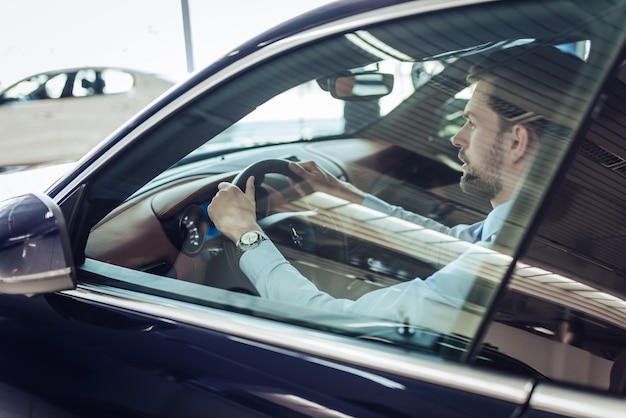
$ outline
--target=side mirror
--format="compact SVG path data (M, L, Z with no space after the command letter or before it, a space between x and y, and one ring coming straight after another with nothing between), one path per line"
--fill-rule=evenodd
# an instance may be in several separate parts
M348 72L318 79L318 84L322 89L331 93L332 97L342 100L349 101L363 101L376 100L389 94L392 92L394 83L394 76L390 74L381 73L375 72L351 73Z
M68 234L62 214L58 206L45 194L38 193L19 196L0 202L0 293L29 295L75 288L75 274Z

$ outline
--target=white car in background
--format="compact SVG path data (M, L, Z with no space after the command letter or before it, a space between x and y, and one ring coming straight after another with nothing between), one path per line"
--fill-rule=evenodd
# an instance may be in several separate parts
M72 162L54 163L27 167L25 168L0 171L0 200L30 192L43 192L59 178L78 164L73 160Z
M27 166L58 161L77 160L124 122L170 87L173 82L157 75L117 67L84 67L45 72L27 77L0 92L0 171L17 166Z

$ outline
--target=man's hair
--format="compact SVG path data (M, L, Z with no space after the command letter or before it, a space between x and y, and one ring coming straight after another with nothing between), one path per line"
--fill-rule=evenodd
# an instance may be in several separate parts
M526 45L500 50L486 57L471 67L467 77L469 84L484 80L493 86L492 92L489 98L489 105L500 117L501 130L518 123L523 123L535 131L538 136L554 136L559 137L568 136L579 121L580 110L584 108L584 87L581 72L585 62L576 56L552 46L540 46Z

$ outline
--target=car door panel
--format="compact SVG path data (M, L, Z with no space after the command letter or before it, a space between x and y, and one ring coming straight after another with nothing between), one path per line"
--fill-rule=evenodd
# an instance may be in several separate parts
M1 296L4 319L0 324L1 331L7 342L0 347L3 360L0 367L5 382L21 388L81 415L98 416L206 416L204 411L211 411L211 416L279 416L296 414L328 416L412 416L419 415L448 417L475 416L511 416L520 406L511 400L489 398L490 384L501 384L497 376L483 380L483 387L474 387L475 392L452 388L431 383L438 368L426 367L423 371L423 380L362 367L307 353L307 339L301 339L303 351L238 336L236 330L231 335L205 327L187 325L168 318L144 314L97 302L80 298L71 293L36 297L27 300L14 296ZM523 398L526 384L517 379L518 396ZM455 366L466 375L473 372ZM516 390L511 386L507 390L510 396ZM101 297L102 301L120 299Z

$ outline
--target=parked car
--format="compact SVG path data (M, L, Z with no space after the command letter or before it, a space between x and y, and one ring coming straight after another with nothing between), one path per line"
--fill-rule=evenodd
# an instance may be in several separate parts
M67 162L54 164L35 166L28 168L17 168L14 170L7 170L0 172L0 201L10 197L35 191L44 191L58 178L63 174L75 166L77 162Z
M618 417L626 410L624 366L626 342L625 230L626 192L626 33L624 0L422 1L353 0L329 4L265 32L177 86L98 145L44 193L32 193L5 200L0 207L0 382L77 416L100 417L308 416L407 417ZM295 174L293 161L312 169L309 161L369 194L361 204L328 192ZM238 245L223 235L255 219L239 205L222 206L232 195L251 205L227 183L244 188L251 174L255 179L256 222L262 231L242 234ZM513 190L502 172L504 164L525 169L509 199L500 199L503 188ZM473 172L493 186L488 196L471 193ZM465 76L497 63L494 71L478 82ZM481 119L500 114L499 131ZM222 224L233 213L241 214L241 224ZM474 149L489 136L494 143L477 154ZM484 237L495 212L495 234Z
M172 81L150 73L115 67L84 67L58 70L32 75L4 89L0 94L0 167L22 166L60 161L77 160L128 119L173 85Z

